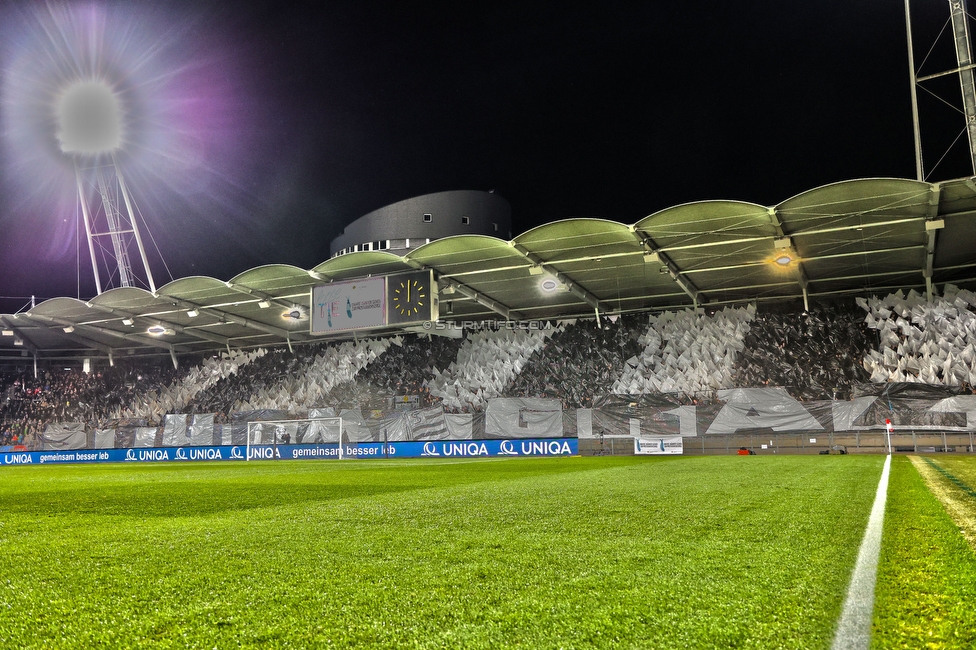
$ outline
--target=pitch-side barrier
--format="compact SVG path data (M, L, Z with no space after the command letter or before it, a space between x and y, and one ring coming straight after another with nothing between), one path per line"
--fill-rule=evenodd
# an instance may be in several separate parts
M312 460L424 458L533 457L578 455L578 440L573 438L546 439L542 438L506 440L422 441L382 443L345 443L341 445L336 444L290 445L277 444L218 446L110 449L92 450L87 449L31 452L5 452L0 455L0 465L22 465L113 462L129 463L164 462L275 460Z

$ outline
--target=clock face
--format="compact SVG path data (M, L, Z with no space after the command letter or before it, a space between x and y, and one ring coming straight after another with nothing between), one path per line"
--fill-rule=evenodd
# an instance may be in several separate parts
M405 318L418 315L425 311L428 304L428 291L423 280L415 278L407 278L396 283L392 296L392 306L396 313Z
M425 270L387 277L387 324L398 324L417 323L437 319L436 284L432 285L433 275L431 271Z

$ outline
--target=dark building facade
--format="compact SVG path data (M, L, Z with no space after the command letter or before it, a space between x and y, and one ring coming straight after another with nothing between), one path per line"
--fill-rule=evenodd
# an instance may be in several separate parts
M350 223L339 236L332 240L330 250L331 257L361 251L385 250L400 255L436 239L458 234L481 234L506 239L511 239L511 205L496 193L471 190L455 190L424 195L404 200L373 211Z

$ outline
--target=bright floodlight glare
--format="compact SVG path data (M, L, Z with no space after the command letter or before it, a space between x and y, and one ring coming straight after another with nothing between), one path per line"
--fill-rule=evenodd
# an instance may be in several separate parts
M57 110L59 131L58 137L63 153L95 154L109 153L121 147L122 123L119 101L112 89L103 83L96 82L79 82L68 87L59 100Z
M788 254L782 254L773 261L782 266L786 266L791 263L792 259Z
M540 286L541 290L548 293L556 291L559 287L559 283L555 279L551 278L545 278L540 282Z

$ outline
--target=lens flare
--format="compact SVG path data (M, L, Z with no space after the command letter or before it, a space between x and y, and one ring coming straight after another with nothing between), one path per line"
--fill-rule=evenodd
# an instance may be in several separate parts
M120 103L115 93L106 83L96 82L75 82L63 92L57 103L58 130L57 135L62 152L69 154L75 153L96 155L115 152L121 145L122 119Z
M78 203L74 169L79 160L111 154L125 174L125 179L152 233L187 230L187 222L195 215L227 220L227 230L233 233L233 217L254 201L248 192L247 169L248 133L257 131L246 124L257 111L247 103L246 61L223 40L213 16L147 3L106 3L38 4L0 10L0 55L3 66L0 82L0 138L3 187L0 196L0 237L27 262L75 262ZM32 228L13 227L27 220ZM73 272L65 284L74 285Z

